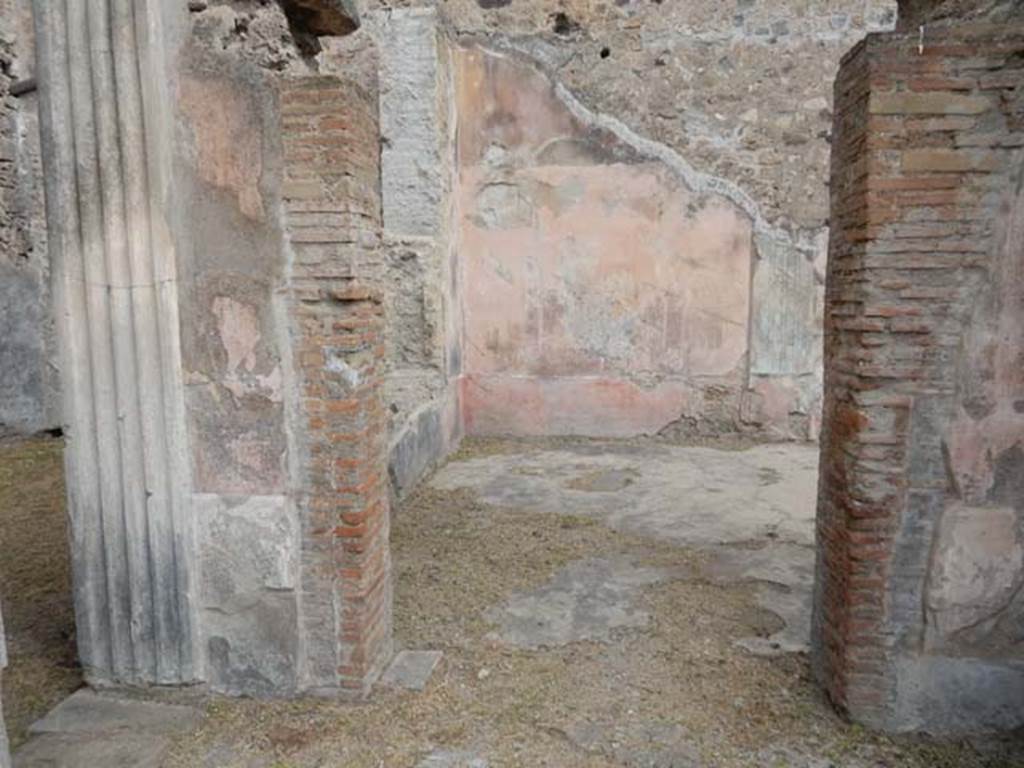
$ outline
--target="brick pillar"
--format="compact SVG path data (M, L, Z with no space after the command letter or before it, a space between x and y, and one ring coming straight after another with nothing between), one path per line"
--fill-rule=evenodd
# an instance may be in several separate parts
M814 615L814 667L836 707L868 725L898 730L970 730L973 726L1012 725L1021 679L993 638L970 640L961 630L940 639L935 631L958 588L956 570L944 566L954 556L985 562L989 554L961 539L962 552L943 551L940 527L966 505L975 521L1002 513L988 493L971 498L960 478L962 418L972 419L970 365L983 323L975 309L1001 290L1001 269L1013 256L1005 249L1005 203L1021 161L1024 138L1024 28L962 27L926 29L923 45L918 33L872 35L844 58L836 83L832 167L831 238L826 301L825 398L817 527L818 565ZM982 444L1006 426L1006 420L975 421ZM1010 388L1004 387L991 406L1012 412ZM1021 424L997 440L1008 447L1024 435Z
M297 497L302 517L302 619L306 645L304 677L308 689L366 691L391 655L391 597L388 500L386 484L386 420L382 403L383 318L380 292L379 235L380 231L379 134L375 93L358 84L329 76L287 80L280 94L283 134L285 223L292 255L289 309L292 326L298 413L293 414L299 460Z

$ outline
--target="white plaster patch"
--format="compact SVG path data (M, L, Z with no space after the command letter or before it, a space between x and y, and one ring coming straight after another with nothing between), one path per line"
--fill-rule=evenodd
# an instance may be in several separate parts
M228 297L218 296L213 300L212 311L217 316L219 337L228 359L225 373L221 383L238 399L248 395L260 395L274 402L282 402L282 374L279 364L265 374L256 373L256 349L262 337L257 313L254 307Z
M325 369L330 372L340 376L350 389L354 389L359 386L361 380L361 376L360 372L351 366L344 360L340 354L328 351L326 355Z

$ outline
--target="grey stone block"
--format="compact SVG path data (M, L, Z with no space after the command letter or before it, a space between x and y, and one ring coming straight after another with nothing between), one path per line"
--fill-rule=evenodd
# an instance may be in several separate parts
M460 751L437 750L427 756L417 764L416 768L488 768L490 764L487 760L470 752Z
M386 140L381 153L383 212L385 230L391 234L429 236L438 234L443 192L440 134L437 12L432 8L390 8L374 14L371 25L381 53L380 84L380 115L382 136Z
M44 369L47 363L43 329L46 297L41 282L41 276L7 263L0 263L0 307L5 308L0 314L0 424L28 433L47 428Z
M17 752L14 761L14 768L82 768L86 766L100 768L159 768L170 749L170 737L119 733L116 737L98 738L93 735L51 733L33 739Z
M82 689L68 697L43 718L30 727L31 739L15 755L14 765L18 768L81 768L87 766L110 768L158 768L166 757L174 735L196 728L202 716L201 710L191 707L100 694L88 689Z
M443 457L446 443L440 410L439 406L422 411L411 427L405 431L392 447L389 458L389 475L394 492L400 498L413 488L426 473Z

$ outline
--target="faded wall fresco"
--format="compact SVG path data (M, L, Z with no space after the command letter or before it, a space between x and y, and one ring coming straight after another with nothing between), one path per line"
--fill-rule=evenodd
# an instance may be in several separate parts
M1015 178L999 208L993 271L990 280L975 296L973 315L957 372L957 399L955 416L944 432L944 449L949 461L949 493L934 547L926 606L927 640L930 648L997 656L1011 651L1015 657L1024 632L1024 380L1024 162L1019 161Z
M187 388L196 491L206 493L255 494L282 493L285 480L285 439L281 365L272 297L282 278L281 234L272 212L277 204L271 189L278 150L275 137L274 96L256 68L225 59L197 46L193 50L193 71L183 73L179 86L179 100L189 141L185 159L196 170L190 199L193 247L187 254L183 277L183 361Z
M523 62L476 48L462 48L457 54L459 252L465 277L465 418L468 433L624 435L655 432L688 412L702 413L709 393L736 402L746 376L753 242L751 221L730 201L716 194L693 192L665 165L642 156L607 132L583 124L559 101L550 82Z

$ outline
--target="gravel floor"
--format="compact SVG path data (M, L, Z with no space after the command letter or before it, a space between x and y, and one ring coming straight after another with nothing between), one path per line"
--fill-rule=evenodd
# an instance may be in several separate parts
M620 494L616 503L641 509L652 498L635 476L650 464L644 451L663 452L656 443L469 441L448 467L395 510L393 549L396 579L395 630L399 648L442 650L444 658L423 692L378 688L369 702L204 699L201 726L177 737L164 768L494 768L508 766L675 768L1006 768L1024 765L1024 740L1012 738L958 743L879 737L842 722L823 701L811 679L805 653L753 654L751 639L776 637L785 623L765 593L789 588L752 578L722 579L715 574L735 572L735 562L766 560L776 542L774 529L759 527L747 538L712 547L656 535L609 509L605 493ZM3 682L7 720L16 741L22 739L24 726L81 683L73 662L59 443L53 440L0 445L0 588L7 617L12 666ZM571 493L594 494L594 509L579 495L570 506L535 495L555 475ZM761 472L765 484L788 482L784 471ZM729 454L749 463L748 446L726 446ZM481 472L491 478L490 489L471 487ZM550 451L558 452L558 465L544 470Z
M554 449L580 452L580 477L595 480L586 456L619 451L626 462L660 447L639 442L608 443L470 441L446 470L396 509L392 538L396 577L395 630L399 647L443 650L445 658L424 692L378 690L369 702L358 705L319 701L269 702L216 700L200 730L179 740L172 766L303 768L318 766L455 768L513 766L669 768L971 768L1024 765L1024 748L1018 739L954 744L876 736L840 721L822 699L811 680L806 654L753 655L738 644L747 637L766 637L779 630L780 617L763 608L754 585L745 582L723 585L703 576L715 553L611 528L600 515L539 511L535 498L525 505L484 503L472 488L437 488L472 462L492 457L536 482L538 453ZM550 597L592 631L593 595L615 601L622 596L615 583L598 584L594 593L558 589L581 573L619 573L579 565L625 561L664 575L631 591L627 617L646 616L645 621L608 622L603 637L536 649L511 645L500 625L501 608L527 598L537 606ZM765 543L751 539L731 549L754 552Z

